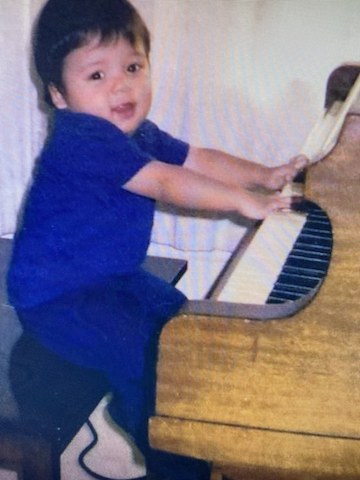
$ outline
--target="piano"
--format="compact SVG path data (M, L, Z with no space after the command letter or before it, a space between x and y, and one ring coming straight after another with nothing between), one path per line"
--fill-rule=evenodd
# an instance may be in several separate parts
M240 281L231 260L225 270L232 270L225 280L219 279L206 300L190 304L164 327L160 340L157 373L157 394L155 415L150 419L149 436L153 448L202 459L212 463L212 480L259 480L360 479L360 471L360 164L360 118L357 114L357 102L346 103L353 87L357 88L359 68L338 68L329 78L325 106L327 116L335 106L343 118L339 121L331 120L332 138L322 141L326 158L308 168L303 189L307 202L295 218L301 231L321 225L320 246L327 260L321 268L313 268L320 261L315 247L315 259L305 267L317 271L317 279L311 287L295 298L273 295L280 272L264 296L264 304L246 302L246 295L238 305L235 297L221 297L229 279L235 278L235 285ZM248 238L245 253L235 251L236 263L246 263L244 259L254 240ZM287 256L297 255L299 232ZM338 79L343 77L348 75L344 89ZM339 94L340 89L349 91L349 81L352 86L348 95Z

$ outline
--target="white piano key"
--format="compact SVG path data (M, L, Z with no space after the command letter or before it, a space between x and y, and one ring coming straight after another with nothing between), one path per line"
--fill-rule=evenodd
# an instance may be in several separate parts
M221 291L217 296L217 300L227 302L261 304L265 303L273 287L285 261L306 221L306 215L293 212L279 213L270 215L261 225L257 231L251 243L241 257L235 269L228 278L226 283Z

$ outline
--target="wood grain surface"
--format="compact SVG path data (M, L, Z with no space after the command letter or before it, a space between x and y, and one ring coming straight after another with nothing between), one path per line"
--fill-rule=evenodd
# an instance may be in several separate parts
M291 318L263 322L207 316L181 315L171 320L163 331L160 343L156 415L150 421L150 436L153 447L213 461L233 478L259 478L289 479L326 478L360 478L360 237L360 116L348 116L338 145L327 158L311 168L307 176L306 195L327 211L333 225L334 247L329 273L320 291L311 304Z

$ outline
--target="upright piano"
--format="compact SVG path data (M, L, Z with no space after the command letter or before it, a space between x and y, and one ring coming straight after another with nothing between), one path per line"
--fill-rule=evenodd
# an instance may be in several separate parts
M262 308L253 315L252 305L238 308L230 302L230 315L224 309L223 301L217 308L211 300L182 312L165 326L161 336L159 348L156 412L150 420L150 441L154 448L206 460L213 464L212 479L257 480L360 479L360 194L360 117L350 112L345 118L335 147L325 158L308 169L304 189L305 197L326 212L325 221L331 224L331 261L319 288L297 310L285 309L276 319L271 301L263 310L269 307L271 313L266 320L261 320Z

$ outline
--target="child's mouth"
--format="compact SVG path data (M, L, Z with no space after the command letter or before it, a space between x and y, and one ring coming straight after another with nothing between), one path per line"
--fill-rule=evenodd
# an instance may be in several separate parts
M134 115L135 109L135 104L132 102L128 102L119 105L113 108L112 109L113 112L118 115L123 119L125 120L130 118Z

